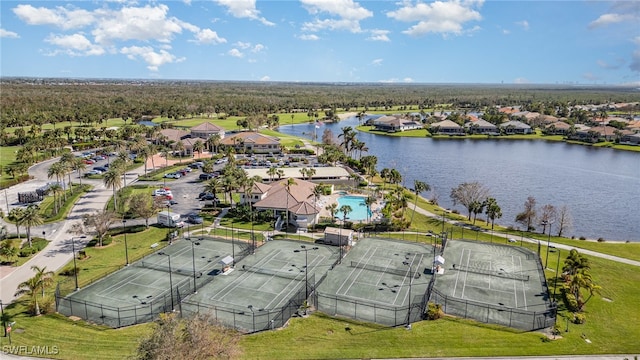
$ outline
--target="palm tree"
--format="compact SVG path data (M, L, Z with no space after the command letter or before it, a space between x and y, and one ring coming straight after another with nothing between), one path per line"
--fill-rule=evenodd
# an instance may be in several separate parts
M40 310L37 298L38 291L41 287L41 280L37 275L19 284L16 292L14 296L18 297L26 294L30 297L34 305L34 315L39 316L40 314Z
M20 240L20 227L22 224L22 220L24 216L24 208L14 208L9 211L9 212L6 218L14 223L16 227L18 240L19 238Z
M430 186L425 182L418 180L414 180L414 191L415 195L414 210L412 214L410 223L412 224L413 223L413 219L416 211L418 198L420 193L425 191L429 191L430 190Z
M272 182L274 177L277 175L278 169L275 167L271 167L267 170L267 174L269 177L269 181Z
M55 272L46 270L46 266L40 267L35 265L30 268L36 272L35 278L37 276L40 280L40 286L43 299L45 296L45 288L52 285L54 282L53 277Z
M32 247L31 234L31 227L34 226L41 225L43 222L42 215L41 217L39 206L35 205L29 205L24 211L22 219L22 223L26 228L27 238L29 247Z
M152 155L151 150L151 148L147 145L140 147L137 151L137 155L138 157L143 159L144 165L144 174L146 177L147 173L147 162L148 158Z
M317 202L320 197L324 194L324 186L322 183L317 185L313 188L312 195L314 198L314 205L317 206Z
M54 177L56 178L56 182L60 183L61 182L61 178L63 179L67 172L67 168L66 168L65 164L64 164L60 162L56 162L51 165L47 171L47 175L49 179L53 178ZM65 202L66 200L66 194L65 196Z
M216 153L218 152L218 148L222 139L220 134L218 133L212 135L208 138L206 142L209 147L212 154L212 156L214 152Z
M86 169L86 165L83 160L82 158L75 158L73 163L72 165L73 169L77 172L79 180L80 185L82 185L81 181L82 177L82 172Z
M369 222L370 218L371 211L371 207L375 202L375 198L371 196L368 196L365 200L365 204L367 207L367 222Z
M349 213L351 213L353 210L351 206L349 205L342 205L339 209L338 211L343 213L343 228Z
M120 151L117 156L117 161L119 161L120 165L119 167L118 165L119 171L119 175L123 177L124 185L125 188L126 186L126 173L128 165L131 161L131 157L130 157L128 152L124 151ZM116 160L115 162L114 160L114 166L115 164Z
M111 168L104 174L103 181L105 186L113 189L114 207L114 211L117 211L117 199L116 190L122 186L122 180L119 171L115 168Z
M204 149L204 143L201 141L203 140L196 140L193 145L193 152L198 152L199 156L199 159L201 154Z
M286 203L286 210L285 208L286 216L286 223L288 229L289 223L289 212L288 205L289 197L291 196L290 191L292 185L297 185L297 184L293 178L289 178L282 184L285 186L287 194Z
M69 189L71 192L72 186L71 173L74 169L74 165L76 160L76 158L72 153L67 151L63 153L59 161L60 162L62 163L68 176Z
M331 222L333 223L335 218L335 214L336 214L338 210L338 206L336 203L332 203L332 204L326 206L325 209L330 212L331 218Z
M495 219L498 219L502 217L502 214L501 209L497 203L496 199L489 197L485 202L485 212L487 216L487 225L490 218L490 221L491 219L492 229L494 228L494 223Z
M59 207L59 199L58 195L64 191L61 185L57 183L50 186L49 189L52 193L54 198L54 213L58 215Z

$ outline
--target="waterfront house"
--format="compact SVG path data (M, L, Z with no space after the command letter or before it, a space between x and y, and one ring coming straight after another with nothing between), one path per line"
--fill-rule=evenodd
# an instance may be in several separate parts
M269 154L270 153L276 154L281 152L281 146L280 141L278 138L261 134L256 132L251 132L247 131L233 134L221 140L221 146L226 147L233 147L237 153Z
M465 135L464 128L456 123L450 120L442 120L444 121L437 122L430 125L429 131L433 134L458 135Z
M512 120L500 124L499 127L503 132L503 133L508 135L515 134L532 134L532 127L520 121Z
M470 134L478 134L495 135L499 135L499 130L497 126L483 119L478 119L475 121L471 121L464 124Z
M417 129L422 129L423 127L420 121L418 121L413 118L408 119L403 117L393 115L395 116L384 116L373 120L372 122L375 130L389 132L391 133Z
M557 122L550 123L545 126L544 130L546 135L565 135L569 133L572 127L571 125L565 122L561 121L555 121Z
M620 144L622 144L640 146L640 133L629 133L624 135L623 135L620 140Z

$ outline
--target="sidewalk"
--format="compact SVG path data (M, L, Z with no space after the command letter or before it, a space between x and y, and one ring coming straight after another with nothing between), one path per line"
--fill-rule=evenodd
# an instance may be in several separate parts
M0 272L0 298L3 304L9 304L15 300L14 294L19 284L25 281L33 276L32 266L46 267L48 271L57 271L73 259L72 249L75 245L75 251L82 250L90 240L90 236L84 239L74 237L76 243L72 245L72 235L68 233L73 223L81 221L83 215L102 209L112 195L112 189L107 189L101 181L92 181L94 188L79 199L65 220L51 224L43 225L32 228L32 234L41 234L45 228L46 238L51 242L44 249L20 267L13 267L3 266ZM144 172L144 165L126 174L128 185L136 182L138 176Z

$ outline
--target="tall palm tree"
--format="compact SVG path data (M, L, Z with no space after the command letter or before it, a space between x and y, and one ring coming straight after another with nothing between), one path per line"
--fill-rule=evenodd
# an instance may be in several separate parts
M49 189L52 193L54 198L54 213L58 215L59 207L59 198L58 196L64 191L61 185L57 183L50 186Z
M49 179L53 178L54 177L56 178L56 182L60 183L62 178L63 179L67 172L67 169L64 163L58 162L52 164L51 165L47 171L47 175ZM65 196L65 202L66 200L66 194Z
M338 211L342 213L343 215L343 219L342 228L343 226L343 229L346 222L347 217L348 219L348 214L352 212L353 210L351 206L349 205L341 205Z
M63 153L59 161L63 164L66 173L68 177L69 189L70 193L71 192L72 186L71 173L72 173L74 169L74 165L77 158L70 152L69 153L68 151Z
M413 219L416 211L418 198L420 193L425 191L429 191L430 190L430 186L425 182L418 180L414 180L414 189L415 197L414 210L411 217L411 224L413 221Z
M500 206L497 203L496 199L490 197L485 200L485 212L487 216L487 225L490 218L492 226L492 230L494 227L494 223L495 219L498 219L502 217L502 214Z
M117 156L116 160L120 160L121 165L117 167L120 169L120 174L123 178L124 185L126 188L126 173L128 165L131 161L131 157L130 157L128 152L126 151L120 151Z
M267 174L269 177L269 181L272 182L274 177L277 175L278 169L275 167L271 167L267 170Z
M148 158L152 155L151 150L151 148L147 145L140 147L137 151L137 155L138 157L143 159L144 165L144 174L146 177L147 173L147 162Z
M283 184L285 188L287 193L286 202L286 207L285 211L286 217L286 222L287 228L289 225L289 216L288 201L291 194L290 190L293 185L297 185L294 178L288 178Z
M17 296L28 295L30 298L34 305L34 315L38 316L41 315L39 305L37 298L38 291L41 287L41 280L37 275L19 284L16 292L14 296L19 297Z
M24 211L22 218L22 223L26 228L27 238L29 247L32 247L31 231L31 227L43 224L43 219L40 213L39 206L35 205L29 205Z
M338 205L335 203L333 203L326 206L325 209L330 212L331 217L331 221L333 224L335 217L335 216L338 210Z
M204 144L202 140L196 140L193 145L193 152L198 152L199 156L199 159L201 154L204 149Z
M35 271L36 275L34 276L37 277L41 280L39 281L42 295L43 299L45 296L45 288L52 285L54 282L53 277L55 272L46 270L46 266L40 267L35 265L30 268Z
M369 222L370 218L371 211L371 207L375 202L375 198L371 196L367 196L369 197L365 198L365 204L367 208L367 222Z
M116 190L122 186L122 180L120 176L121 175L116 168L111 168L104 174L103 179L104 185L113 189L114 211L117 211L117 199Z
M86 169L86 165L83 160L82 158L75 158L73 163L72 165L73 169L77 172L79 180L80 185L82 185L81 180L82 182L82 172Z
M24 216L24 208L20 208L14 207L15 208L11 209L7 215L7 219L13 222L14 222L15 226L16 226L17 234L18 239L20 239L20 226L21 226L23 222L22 220Z

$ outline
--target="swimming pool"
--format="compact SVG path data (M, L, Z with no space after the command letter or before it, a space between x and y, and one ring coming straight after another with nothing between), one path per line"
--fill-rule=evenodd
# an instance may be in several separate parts
M347 220L354 221L367 220L368 216L371 216L371 213L367 207L365 201L365 197L361 196L351 196L347 195L338 197L338 208L344 205L349 205L353 211L347 214ZM345 214L339 211L335 214L338 218L343 219Z

